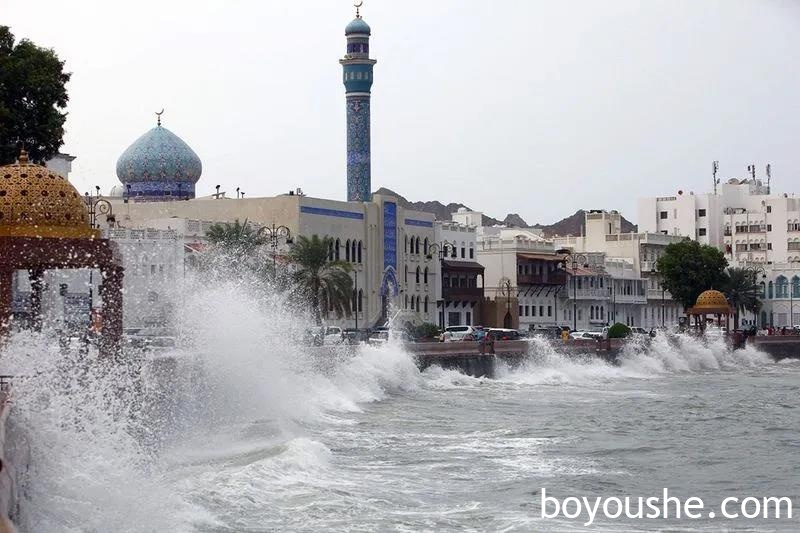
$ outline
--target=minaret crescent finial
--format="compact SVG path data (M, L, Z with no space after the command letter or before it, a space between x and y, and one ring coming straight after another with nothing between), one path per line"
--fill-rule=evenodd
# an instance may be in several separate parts
M360 8L363 4L363 0L361 0L353 5L356 7L356 18L361 18L360 13Z
M157 126L161 126L161 116L164 112L164 108L161 108L163 109L159 112L154 113L157 115Z

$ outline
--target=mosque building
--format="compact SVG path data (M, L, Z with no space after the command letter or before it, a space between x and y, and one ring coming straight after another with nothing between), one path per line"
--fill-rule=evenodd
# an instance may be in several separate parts
M369 58L370 28L357 10L356 16L346 27L347 53L342 60L347 109L347 201L312 198L298 190L274 197L229 197L224 191L196 198L195 189L202 172L201 159L184 141L161 125L160 112L156 127L145 133L123 152L117 163L116 171L121 184L112 191L114 226L106 228L107 234L126 241L119 246L124 254L130 306L147 305L157 302L161 313L162 293L156 286L162 275L168 287L184 265L170 266L171 262L183 262L181 253L191 253L191 240L198 240L196 227L207 228L213 222L229 223L239 220L262 226L285 225L293 237L318 235L333 237L335 245L329 258L353 263L354 290L352 307L358 310L350 319L336 320L331 316L327 322L347 327L367 328L384 323L386 319L395 316L404 323L437 322L438 257L429 253L429 246L435 241L433 214L405 209L395 197L371 194L370 163L370 93L374 60ZM149 314L145 311L125 308L126 327ZM281 242L277 253L285 253L289 245Z

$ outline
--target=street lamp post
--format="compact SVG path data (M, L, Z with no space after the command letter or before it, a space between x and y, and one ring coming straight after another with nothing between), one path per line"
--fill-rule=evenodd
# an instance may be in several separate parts
M571 275L573 284L573 331L577 331L577 286L576 271L579 264L581 263L588 267L588 261L586 256L582 254L575 254L567 249L559 249L556 253L564 256L559 263L566 271L568 263L572 265L572 271Z
M88 211L90 227L98 230L100 226L97 220L97 215L105 215L108 223L114 223L115 221L111 203L100 195L100 187L95 185L95 194L91 195L87 191L84 196L84 201ZM93 298L93 269L89 268L89 327L92 328Z
M764 267L760 266L754 266L747 269L752 278L753 288L753 292L754 302L758 299L758 275L761 274L761 279L766 280L767 276ZM758 306L754 303L754 307L753 311L754 317L754 323L755 325L758 321L756 314ZM765 294L761 296L762 300L766 296Z
M426 257L428 260L432 259L434 255L438 255L440 266L439 273L440 271L440 278L439 285L442 292L442 309L439 318L439 327L443 329L444 327L445 300L443 292L444 288L443 283L443 266L444 260L448 255L450 251L455 246L445 242L441 245L434 243L429 244ZM437 301L437 310L438 306L439 301Z
M277 277L277 267L276 263L277 249L281 240L282 240L287 244L292 244L293 242L290 229L286 226L282 225L277 226L273 223L271 226L263 227L258 231L267 237L272 252L273 264L273 276L275 280Z
M655 267L653 267L650 272L654 276L658 276L659 283L661 290L661 328L663 329L665 326L665 288L663 282L663 278Z

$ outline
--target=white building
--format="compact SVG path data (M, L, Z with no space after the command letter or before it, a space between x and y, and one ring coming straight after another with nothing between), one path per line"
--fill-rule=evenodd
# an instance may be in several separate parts
M615 211L593 210L586 213L584 235L577 237L555 237L554 242L558 248L566 248L581 254L603 254L603 268L612 279L610 298L614 321L647 328L676 325L682 313L680 304L673 301L668 293L662 290L660 279L655 271L657 261L668 244L681 241L682 237L650 232L622 233L621 228L621 214Z
M477 229L475 225L453 221L435 221L434 226L435 241L439 247L441 282L436 284L436 298L438 313L438 325L442 328L458 325L477 325L481 323L481 309L483 298L484 267L477 261ZM462 207L461 213L467 213Z
M757 321L760 326L787 326L800 320L800 308L793 300L800 297L800 199L789 193L775 194L760 180L754 177L749 179L730 179L721 185L718 192L699 195L679 193L675 196L639 199L640 229L688 237L716 247L723 251L730 265L736 267L755 268L763 284L764 306ZM743 324L752 323L756 317L744 316Z

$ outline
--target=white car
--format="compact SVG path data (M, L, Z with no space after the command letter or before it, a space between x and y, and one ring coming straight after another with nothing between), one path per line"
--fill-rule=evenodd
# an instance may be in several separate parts
M328 326L324 328L323 339L323 345L335 345L342 344L344 341L343 331L341 327L332 326Z
M569 334L570 339L585 340L595 340L602 337L602 333L598 332L576 331Z
M462 341L467 334L475 337L476 329L472 326L462 325L464 326L450 326L445 329L442 335L442 341L447 342Z

